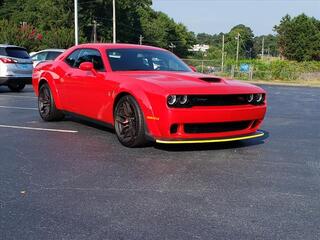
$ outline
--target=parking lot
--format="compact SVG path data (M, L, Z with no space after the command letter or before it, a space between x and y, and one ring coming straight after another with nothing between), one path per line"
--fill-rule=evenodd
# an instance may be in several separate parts
M30 85L22 93L11 93L5 86L0 88L0 239L76 239L215 239L320 239L320 111L320 88L309 88L270 86L262 86L268 93L269 110L262 129L266 132L267 137L261 140L250 140L238 143L170 146L156 145L148 148L130 149L121 146L112 132L106 128L77 119L68 117L65 121L56 123L46 123L41 120L37 111L37 100Z

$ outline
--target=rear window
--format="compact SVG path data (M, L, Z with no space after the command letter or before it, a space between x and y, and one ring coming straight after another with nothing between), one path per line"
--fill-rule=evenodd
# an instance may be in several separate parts
M6 55L10 57L16 58L29 59L30 57L26 50L27 49L19 48L6 48Z

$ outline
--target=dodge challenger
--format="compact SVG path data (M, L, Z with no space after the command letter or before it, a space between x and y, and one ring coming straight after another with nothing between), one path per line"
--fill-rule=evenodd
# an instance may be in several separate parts
M61 121L66 114L74 114L88 119L107 124L114 129L117 137L124 146L131 147L143 146L151 142L166 144L223 142L251 139L263 136L263 132L259 128L264 118L267 106L266 99L266 92L259 87L234 80L229 80L215 76L197 73L171 52L158 48L149 46L125 44L84 44L70 48L53 61L41 63L34 69L33 78L33 87L38 99L38 107L41 118L45 121Z

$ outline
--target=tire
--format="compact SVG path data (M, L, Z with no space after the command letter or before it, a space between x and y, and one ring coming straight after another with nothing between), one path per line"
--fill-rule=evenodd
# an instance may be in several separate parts
M24 83L19 82L21 83L9 83L8 86L9 89L14 92L18 92L22 91L25 87L26 84Z
M122 145L132 148L137 147L143 147L147 145L148 141L146 138L146 131L143 113L142 112L136 100L130 95L126 95L119 100L116 105L114 112L114 125L116 134L118 139Z
M43 83L45 84L42 84L39 90L38 103L38 107L39 113L41 117L44 121L58 121L63 120L64 116L63 112L57 109L49 86L47 83Z

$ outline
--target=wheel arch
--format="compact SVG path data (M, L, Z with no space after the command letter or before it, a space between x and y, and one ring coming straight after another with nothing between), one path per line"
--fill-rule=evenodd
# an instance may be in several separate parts
M116 95L114 99L112 113L112 118L114 122L114 114L115 108L119 100L123 97L127 95L129 95L133 97L137 102L142 112L144 119L146 130L146 135L150 138L148 139L153 140L154 138L153 136L159 135L159 129L156 123L157 122L153 120L149 120L150 116L153 116L154 114L153 108L146 93L142 90L136 88L134 93L125 89L120 90Z
M38 86L38 92L43 84L48 84L52 93L53 98L55 102L57 109L62 110L62 107L58 91L57 90L56 86L53 81L47 80L49 79L43 76L42 76L39 81Z

